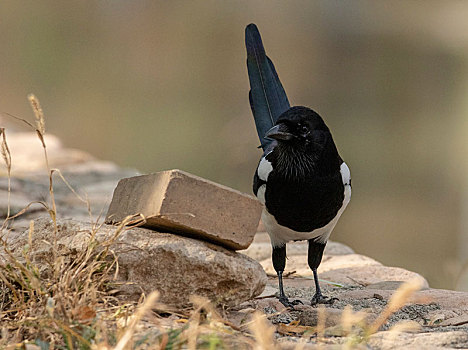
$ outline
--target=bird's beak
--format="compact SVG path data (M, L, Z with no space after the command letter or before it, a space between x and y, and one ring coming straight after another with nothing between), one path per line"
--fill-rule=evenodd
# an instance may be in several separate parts
M295 137L294 136L294 135L290 133L286 125L282 124L279 124L269 129L265 135L265 138L273 139L277 140L281 140L285 141L290 140Z

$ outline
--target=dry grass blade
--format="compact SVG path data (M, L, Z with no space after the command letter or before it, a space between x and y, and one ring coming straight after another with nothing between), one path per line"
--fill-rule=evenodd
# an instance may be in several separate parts
M412 332L417 332L421 330L421 325L418 323L414 321L401 321L391 327L387 333L389 334L389 341L394 342L400 333L405 332L403 333Z
M24 119L9 113L4 112L0 112L0 114L10 117L14 119L22 122L33 129L36 129L33 124Z
M30 103L34 113L36 121L36 128L38 131L42 136L45 134L45 123L44 114L38 99L37 98L34 94L28 94L28 99Z
M415 292L421 289L422 285L422 281L419 279L413 279L406 282L400 286L392 296L388 303L386 308L382 312L375 321L370 327L368 331L369 334L372 334L378 331L378 330L387 320L390 316L404 306Z
M209 301L205 300L206 299L198 298L192 295L191 300L196 308L192 313L190 319L189 326L186 332L187 338L187 345L189 350L196 350L198 337L200 332L200 326L201 310L209 304Z
M81 201L88 205L89 208L89 201L86 199L85 199L79 195L65 178L62 173L59 169L52 169L50 170L54 173L57 173L62 180L71 192Z
M8 175L10 175L11 171L11 155L6 139L6 135L5 128L0 128L0 134L2 138L1 141L1 147L0 151L7 168Z
M45 130L44 114L36 97L30 94L29 98L36 120L36 127L24 119L9 115L35 129L42 144L49 177L49 189L51 204L44 202L32 202L14 216L7 216L2 226L2 233L8 222L24 214L35 203L41 204L49 213L54 223L54 234L45 240L37 236L33 221L31 221L28 234L25 238L24 250L19 247L13 252L7 240L8 232L0 236L1 257L0 262L0 316L2 327L0 346L17 343L22 348L27 341L37 340L47 343L49 348L64 347L71 349L76 348L89 348L92 343L101 344L103 340L96 342L97 333L106 334L106 331L98 330L104 319L116 320L119 316L114 316L107 311L119 303L113 295L113 283L118 272L118 263L116 254L110 248L127 225L137 225L146 220L141 216L129 217L109 235L105 235L98 241L97 234L100 225L94 224L82 251L75 251L65 254L57 248L58 234L52 174L57 172L67 186L81 201L86 202L70 185L58 170L50 169L44 136ZM4 129L0 129L0 151L8 170L11 168L11 158L6 139ZM133 306L126 303L125 309L129 310ZM41 251L46 244L46 250ZM40 255L46 251L46 255Z
M0 312L2 319L2 325L15 330L19 341L27 339L31 336L35 339L51 339L51 342L66 344L68 348L87 346L91 343L87 337L97 331L88 331L90 325L96 322L98 305L105 309L107 304L113 300L108 291L112 281L112 270L118 271L117 257L109 247L118 235L113 234L101 241L96 240L96 231L91 229L89 239L84 250L72 256L62 256L57 253L49 265L42 264L42 271L33 259L37 254L36 247L38 243L45 243L55 249L53 244L34 237L34 223L31 222L29 232L22 257L18 257L18 252L14 255L9 249L7 242L2 239L4 263L0 265L0 283L10 295L1 306Z
M5 128L0 128L1 143L0 148L0 152L5 163L7 169L8 183L8 195L7 216L5 217L9 218L10 214L11 202L11 154L7 143L6 138Z
M53 243L55 246L57 231L57 225L56 221L57 217L57 212L55 199L53 185L53 171L50 167L46 145L44 137L45 133L45 120L43 111L37 98L34 94L29 94L28 99L32 108L36 121L36 133L42 144L44 152L44 156L49 177L49 192L51 200L51 209L48 211L50 216L54 223L54 238ZM56 247L54 247L54 255L56 251Z
M274 340L275 327L269 324L265 315L259 312L255 312L253 315L253 319L251 324L249 326L253 334L256 341L254 348L257 350L277 349L278 348L275 343Z
M353 326L360 325L364 325L368 313L361 311L354 312L351 305L347 305L344 309L341 316L341 325L345 334L347 335L351 333Z
M22 215L27 212L28 209L34 204L39 204L42 206L49 212L50 210L47 204L48 203L46 203L42 201L34 201L29 203L27 203L29 204L20 211L14 215L10 217L5 218L5 219L1 228L0 229L0 233L4 229L9 221L21 216Z
M126 331L113 350L123 350L127 344L131 339L135 331L136 327L138 323L142 318L153 306L159 297L159 292L153 291L148 297L144 303L137 311Z
M321 342L324 340L324 336L326 321L326 310L324 306L325 305L319 305L317 309L318 313L317 328L316 327L317 333L317 343Z
M393 332L397 333L402 332L416 332L420 330L421 330L421 325L415 321L403 321L399 322L393 326L389 329L389 332Z

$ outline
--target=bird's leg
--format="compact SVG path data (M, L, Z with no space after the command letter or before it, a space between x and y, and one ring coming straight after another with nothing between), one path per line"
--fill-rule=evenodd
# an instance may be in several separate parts
M322 243L316 242L313 239L309 240L308 255L308 263L313 272L316 292L311 301L311 305L322 304L332 304L337 298L331 298L323 296L320 288L318 276L317 269L320 264L322 259L323 253L326 243Z
M282 277L286 262L286 245L278 247L273 247L272 256L273 265L278 276L279 288L279 301L285 306L291 308L295 308L293 306L303 302L299 300L289 301L284 292L283 285L283 279Z

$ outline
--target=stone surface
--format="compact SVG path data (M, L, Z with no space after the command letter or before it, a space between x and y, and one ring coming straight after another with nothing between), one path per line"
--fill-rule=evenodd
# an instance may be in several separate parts
M7 141L12 157L12 176L18 176L44 170L46 166L44 158L44 151L42 147L41 142L35 132L22 132L10 133L10 130L7 130ZM51 134L46 134L44 139L47 147L50 168L63 168L68 165L73 164L85 163L95 159L90 154L80 150L74 149L69 149L65 148L57 137Z
M265 232L257 232L251 245L247 249L242 251L242 253L247 255L258 261L261 261L271 257L272 250L270 240L268 234ZM324 253L326 255L340 255L353 254L354 252L351 248L341 243L329 241L326 246ZM290 257L296 255L307 255L308 245L306 241L300 242L291 242L287 244L287 256Z
M382 264L368 257L358 254L350 254L346 255L342 255L334 256L324 255L321 263L318 269L319 274L327 271L341 269L351 267L358 267L374 265L382 265ZM308 260L306 255L295 255L291 256L288 256L285 272L292 271L296 271L295 274L301 276L313 276L312 271L308 265ZM265 259L259 263L261 263L267 273L276 274L276 273L273 267L271 259Z
M145 227L183 234L188 236L213 242L235 250L247 248L253 240L261 213L261 204L253 197L226 187L179 170L172 170L152 174L122 179L115 190L113 198L106 216L106 223L122 222L129 215L142 214L146 219Z
M414 350L425 349L431 350L442 349L464 349L468 348L468 332L460 331L451 331L453 332L429 333L419 333L419 334L400 332L379 332L372 336L371 337L368 343L372 349L386 350L401 349L410 349Z
M386 281L407 281L415 278L420 280L425 288L428 288L428 283L421 275L401 268L384 266L380 263L371 258L358 254L350 254L346 255L335 255L337 256L324 255L322 262L318 270L321 279L349 286L365 286ZM311 277L314 275L308 265L306 255L299 255L295 256L289 256L286 264L285 275L289 272L294 272L294 275L305 277ZM271 275L276 275L270 257L260 262L267 273Z
M468 332L467 316L468 312L468 293L426 288L410 296L403 307L391 315L379 332L371 337L368 343L364 342L359 345L363 348L376 349L455 349L463 349L468 348L467 338ZM346 342L342 327L342 313L344 308L351 306L354 312L364 312L364 322L368 325L372 324L385 308L401 282L381 282L367 286L350 286L338 287L321 282L324 294L338 299L332 304L325 307L325 337L317 348L338 349ZM290 299L301 300L303 304L296 305L294 310L286 309L276 298L271 296L277 287L277 278L269 278L263 297L242 304L246 310L259 310L267 314L270 321L280 329L294 329L303 327L314 327L318 324L319 314L317 307L310 306L310 300L314 294L313 281L309 278L293 276L284 279L286 293ZM415 333L398 333L392 330L393 327L409 321L419 325L419 330L415 329ZM283 349L283 343L294 342L304 339L302 334L285 336L284 335L278 338ZM308 348L314 349L317 344L317 338L306 336ZM396 342L391 342L393 336Z
M188 304L190 295L194 294L208 297L217 304L234 305L253 298L262 292L267 279L262 267L255 261L246 256L210 243L167 233L161 233L142 228L132 228L122 232L116 242L109 247L118 255L119 271L117 289L131 299L138 300L142 292L148 294L155 289L161 293L161 302L179 307ZM72 220L61 220L58 225L59 229L57 245L60 249L60 254L70 259L86 246L92 225ZM46 243L53 235L53 226L50 220L41 219L36 221L33 245L34 249L33 255L39 263L50 256L51 245ZM97 232L97 240L103 240L112 236L116 230L115 226L103 225ZM9 243L20 254L27 239L27 231Z

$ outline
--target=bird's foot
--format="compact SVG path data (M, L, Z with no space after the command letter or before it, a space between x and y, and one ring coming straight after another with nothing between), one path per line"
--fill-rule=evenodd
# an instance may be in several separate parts
M313 306L319 304L332 304L337 300L339 300L336 298L328 297L321 294L322 293L318 294L316 293L311 300L311 305Z
M292 309L294 309L294 305L295 306L299 304L303 304L304 303L300 300L291 300L291 301L286 297L279 297L279 301L286 307Z

